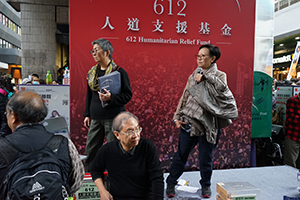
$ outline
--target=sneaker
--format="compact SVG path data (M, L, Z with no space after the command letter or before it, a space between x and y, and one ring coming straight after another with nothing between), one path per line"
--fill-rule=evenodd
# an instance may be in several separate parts
M175 185L166 184L168 185L167 186L166 193L169 198L175 197Z
M211 189L208 185L207 187L202 187L202 196L205 198L210 198L211 196Z

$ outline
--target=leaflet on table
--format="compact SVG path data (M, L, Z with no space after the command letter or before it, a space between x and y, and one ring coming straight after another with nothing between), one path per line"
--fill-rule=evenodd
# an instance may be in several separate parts
M108 74L100 77L98 77L100 91L101 93L105 93L103 89L105 89L111 93L112 94L119 94L121 91L121 81L120 74L118 71L114 71L114 72ZM109 104L107 103L102 101L102 106L105 107Z
M235 200L260 200L260 192L259 188L256 187L248 182L223 182L225 183L220 182L222 183L217 183L217 187L216 190L219 195L221 199L223 199L228 200L226 199Z

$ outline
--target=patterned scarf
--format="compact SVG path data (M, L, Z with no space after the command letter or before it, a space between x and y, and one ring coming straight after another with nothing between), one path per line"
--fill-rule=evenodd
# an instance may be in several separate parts
M99 87L98 78L97 76L100 69L100 65L98 64L94 66L93 66L89 71L87 75L87 79L88 83L89 86L92 91L99 91ZM105 76L106 75L114 71L118 70L119 67L113 62L115 61L111 61L108 66L105 72Z

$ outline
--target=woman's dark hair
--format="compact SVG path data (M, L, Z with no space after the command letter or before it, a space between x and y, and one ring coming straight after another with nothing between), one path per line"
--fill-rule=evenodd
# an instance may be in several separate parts
M15 94L14 95L7 104L6 108L10 111L13 111L18 118L19 121L23 123L37 123L43 121L46 116L47 116L48 112L48 110L41 97L37 96L30 96L33 98L28 98L28 96L22 94L29 91L22 91Z
M216 56L215 57L217 58L212 62L214 63L219 59L221 55L221 51L220 51L219 47L215 46L211 44L206 44L201 46L200 45L199 50L203 48L207 48L209 51L210 57Z
M32 74L33 77L37 77L39 80L39 75L34 73L35 74Z

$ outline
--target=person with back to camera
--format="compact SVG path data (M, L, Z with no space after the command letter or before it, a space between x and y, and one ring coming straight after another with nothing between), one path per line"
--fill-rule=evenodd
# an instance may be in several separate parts
M8 101L8 92L6 92L5 83L5 79L1 77L0 78L0 137L10 134L11 132L10 128L8 126L6 117L5 113L6 105Z
M138 117L129 112L122 112L114 118L112 128L114 133L118 140L105 144L99 149L96 157L91 167L91 175L99 191L101 200L162 200L164 195L164 189L163 174L154 143L147 139L141 138L140 134L142 129L139 125ZM107 169L109 180L109 188L105 188L103 178L104 180L103 172Z
M90 52L97 64L90 69L87 75L87 85L86 100L84 116L84 126L88 128L88 133L85 151L87 157L85 164L86 171L88 171L98 149L102 146L105 135L108 142L112 141L116 139L111 129L113 118L121 112L126 110L125 105L131 100L132 96L130 82L126 71L115 63L112 58L113 50L111 43L107 40L101 38L92 42L93 48ZM99 88L98 77L106 75L115 71L119 71L121 79L121 90L120 94L112 94L108 91L104 89L104 93L99 93ZM101 101L108 103L104 108Z
M177 180L183 173L189 154L194 147L198 144L198 154L201 179L199 181L202 188L202 196L205 198L210 198L211 194L212 159L214 150L221 132L221 128L228 126L231 122L231 119L237 118L238 113L235 100L227 85L226 74L217 68L216 62L220 57L221 53L219 47L209 44L201 45L196 56L198 66L195 70L189 77L173 118L177 128L181 128L179 138L178 149L173 158L170 168L170 173L166 180L167 186L166 193L168 197L175 197L175 187Z
M12 133L1 139L1 146L5 141L10 144L15 149L19 152L13 159L11 163L7 163L7 158L1 149L0 156L0 188L5 185L4 180L5 177L15 164L25 163L13 163L20 158L20 152L25 156L38 154L38 151L44 149L49 142L59 137L61 142L60 142L58 147L53 151L58 159L60 172L59 177L62 177L63 183L66 183L66 187L69 195L74 193L79 190L82 184L84 176L84 167L75 146L70 139L62 136L54 136L53 133L46 131L45 127L40 123L47 116L48 110L41 97L36 93L29 91L22 91L15 94L7 103L6 110L7 121ZM48 192L53 193L53 187L47 188L47 186L42 183L49 183L49 176L55 180L53 176L49 175L47 177L45 172L53 170L53 165L51 165L51 169L45 169L37 172L30 176L24 177L22 179L30 181L31 178L38 177L38 174L44 174L42 179L41 175L37 182L27 182L23 183L30 186L31 192L29 193L34 193L39 190L43 194ZM0 199L5 199L6 192L0 190ZM33 172L29 170L37 169L32 166L30 169L26 169L26 172ZM57 196L63 192L61 191L53 195ZM43 158L42 157L42 155L39 159L33 160L37 162ZM29 192L23 188L19 188L22 190L24 189L24 193ZM27 163L33 161L26 159ZM44 186L45 190L41 190ZM19 168L21 165L17 165Z

